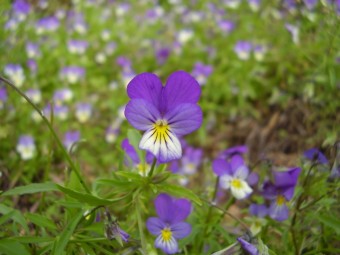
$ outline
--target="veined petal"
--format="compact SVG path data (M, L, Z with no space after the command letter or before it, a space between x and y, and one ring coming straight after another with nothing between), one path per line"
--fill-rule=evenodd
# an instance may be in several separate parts
M151 103L157 108L159 107L159 101L161 96L161 92L163 88L162 83L158 77L155 74L151 73L141 73L133 78L130 82L127 87L127 91L128 95L131 99L143 99Z
M162 163L168 162L175 159L179 159L182 155L182 150L181 145L179 140L169 127L165 126L161 127L155 125L145 132L139 145L140 149L148 150Z
M155 247L161 249L167 254L172 254L177 253L178 249L178 244L175 238L172 235L171 238L169 240L165 241L162 237L162 235L160 235L156 238L155 243Z
M171 226L171 230L173 234L173 236L177 239L181 239L187 236L191 233L191 225L188 223L184 222L180 222Z
M167 194L163 193L159 195L158 195L154 202L157 214L162 221L166 222L170 222L171 219L172 209L173 200L172 197Z
M214 172L217 176L228 175L232 175L231 168L229 163L223 159L214 159L212 167Z
M170 223L172 224L183 221L184 220L188 217L191 212L192 206L189 200L181 198L182 199L176 199L173 203L172 209L171 218L169 222Z
M142 99L133 99L126 105L125 112L125 116L126 118L132 126L139 130L147 130L151 128L153 124L153 123L157 122L155 121L160 118L160 114L158 110L156 109L154 105L147 101Z
M201 89L197 81L189 74L183 71L178 71L171 74L168 79L165 86L163 100L163 106L161 107L164 112L174 108L178 105L184 103L189 103L194 104L198 102L201 93Z
M166 113L164 117L168 122L169 126L170 126L172 131L177 135L180 136L188 134L194 131L200 127L202 123L202 112L199 106L195 104L191 104L185 103L186 104L181 104Z
M279 221L283 221L287 219L288 219L289 215L289 211L287 206L285 203L281 204L278 204L275 200L271 205L269 209L269 214L271 218L276 220Z
M162 232L160 231L166 227L166 226L162 220L158 218L154 217L149 217L146 223L146 226L149 232L154 235L158 235Z

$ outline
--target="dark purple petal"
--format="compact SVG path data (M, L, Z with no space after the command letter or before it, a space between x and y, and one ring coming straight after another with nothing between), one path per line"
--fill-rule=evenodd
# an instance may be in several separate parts
M169 223L173 224L176 223L183 221L188 217L191 212L192 207L190 201L186 199L177 199L175 200L174 201L171 210L171 219Z
M291 186L284 188L280 191L283 196L284 196L287 201L288 201L292 199L294 195L295 186Z
M157 214L162 221L169 224L172 218L173 211L172 202L173 204L172 199L169 195L163 193L159 195L158 195L154 202Z
M171 231L176 239L181 239L187 236L191 233L191 225L188 223L184 222L180 222L171 226Z
M274 186L271 182L267 181L265 181L262 188L262 195L267 199L275 199L276 197L279 193L276 187L277 186Z
M131 99L143 99L149 102L154 105L158 110L159 108L159 101L161 97L161 93L163 88L162 83L158 77L154 74L150 73L143 73L134 77L130 82L127 87L127 91L128 95Z
M251 204L249 208L249 213L253 215L261 218L265 217L268 213L268 209L266 205L264 204Z
M147 101L142 99L133 99L126 105L125 112L125 116L126 118L132 126L139 130L143 130L143 131L148 129L155 123L157 119L160 119L160 114L158 110L156 109L154 105Z
M297 168L292 168L287 171L281 172L277 171L273 171L274 179L275 186L280 187L295 186L297 182L299 175L301 171L301 168L295 167Z
M166 227L166 224L160 219L155 217L151 217L147 219L146 226L149 232L153 235L158 235L162 232L160 231Z
M289 211L287 206L285 205L287 204L278 205L275 200L271 205L269 209L269 214L271 218L276 220L279 221L283 221L287 219L288 219L289 215Z
M183 103L187 103L196 104L198 101L201 93L201 89L197 81L189 74L183 71L178 71L171 74L168 79L164 91L163 102L161 107L163 112L166 112L174 108L178 105Z
M213 161L213 165L212 167L214 172L217 176L228 175L232 175L230 164L223 159L216 159Z
M244 154L248 152L248 147L245 145L238 145L240 146L235 146L223 151L219 154L219 157L226 158L228 158L227 159L236 154Z
M238 238L237 239L237 240L240 244L243 250L247 252L247 254L252 255L258 255L260 254L256 246L246 241L240 237Z
M319 163L320 164L328 164L328 161L324 154L319 150L315 148L313 148L304 152L304 157L312 161L315 161Z
M129 143L128 139L124 139L122 142L121 146L123 150L124 150L128 157L130 157L133 163L135 164L139 164L140 162L140 160L136 151L134 147ZM129 165L128 163L127 165Z
M169 125L171 129L176 135L181 136L188 134L192 132L200 127L202 123L202 112L199 106L194 104L180 104L175 108L168 111L164 117L168 122Z

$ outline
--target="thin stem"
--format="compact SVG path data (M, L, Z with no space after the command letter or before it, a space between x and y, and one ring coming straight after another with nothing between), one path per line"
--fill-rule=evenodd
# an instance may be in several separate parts
M71 168L75 173L79 181L87 193L89 194L91 193L89 189L86 185L81 176L80 173L69 155L64 148L63 145L58 136L54 130L52 126L46 117L40 109L19 89L10 81L0 76L0 81L2 81L8 85L12 88L29 103L42 118L45 123L48 127L50 131L55 139L62 152L69 164Z
M142 214L140 206L140 199L138 198L135 205L136 207L137 218L139 231L141 242L142 249L142 253L146 255L147 253L147 248L146 241L144 233L143 223L142 218Z
M148 177L152 177L155 167L155 166L157 162L157 158L155 157L153 160L151 167L149 172Z

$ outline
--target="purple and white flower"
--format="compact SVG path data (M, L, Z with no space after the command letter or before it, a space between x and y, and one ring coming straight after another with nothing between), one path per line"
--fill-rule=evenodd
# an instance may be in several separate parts
M76 106L75 117L76 115L77 120L81 123L86 123L84 122L88 121L92 114L92 105L88 103L78 103Z
M21 155L19 156L24 160L28 160L33 158L35 151L36 148L35 145L33 137L29 135L23 135L19 137L19 139L18 143L16 147L17 152Z
M177 71L170 75L164 87L160 80L155 74L149 73L143 73L138 75L128 84L127 91L130 100L125 109L125 115L130 124L139 130L146 131L143 136L139 146L142 149L149 151L162 163L177 159L182 156L182 150L179 138L194 131L200 127L202 122L202 112L200 108L197 104L201 91L200 87L196 80L190 75L183 71Z
M35 58L39 56L40 54L39 48L38 44L33 43L29 42L26 45L26 51L28 58Z
M251 42L247 41L238 41L235 46L234 49L235 52L240 60L248 60L250 57L251 52L253 47Z
M52 16L48 17L45 17L39 20L38 21L36 24L36 30L37 34L41 34L47 32L51 32L56 31L59 26L59 21L56 17Z
M72 148L73 144L77 143L80 139L80 132L78 131L68 131L70 132L66 132L64 136L63 143L68 152L72 152L70 151Z
M321 164L328 164L328 161L324 154L321 151L316 148L312 148L310 149L305 151L304 153L304 157L309 160L313 162L315 162Z
M62 79L66 80L68 83L73 84L77 83L78 82L84 77L85 73L85 69L81 67L77 66L67 66L69 67L64 67L61 71L60 75Z
M5 87L0 86L0 108L1 110L4 106L4 104L7 100L7 91Z
M194 67L192 74L196 79L200 85L204 85L206 82L208 78L212 73L213 71L213 67L210 65L204 65L203 63L199 62L197 62Z
M167 254L173 254L178 252L178 239L181 239L187 236L191 233L191 224L184 222L191 212L191 204L188 200L184 199L176 199L166 194L160 194L155 200L155 206L158 217L152 217L147 220L146 224L147 228L151 234L157 236L155 243L155 247L160 249Z
M247 197L251 194L253 190L249 185L247 181L249 174L249 169L245 164L243 158L239 155L233 155L229 161L222 159L215 159L213 162L213 170L216 175L220 177L220 187L223 189L230 189L233 196L237 199L243 199Z
M42 94L41 96L41 91L38 89L30 89L28 90L27 90L25 94L31 99L33 103L37 104L41 102Z
M23 84L25 80L25 76L23 68L19 65L13 64L7 64L4 69L4 73L12 80L17 87L21 87Z
M85 52L88 47L88 42L83 40L69 40L67 44L68 50L69 52L73 54L77 54L81 55L85 53Z

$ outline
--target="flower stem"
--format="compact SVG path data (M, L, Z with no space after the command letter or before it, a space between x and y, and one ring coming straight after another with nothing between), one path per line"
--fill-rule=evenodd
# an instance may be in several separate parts
M146 241L144 233L143 223L142 218L142 214L140 204L140 200L138 197L135 203L137 216L137 218L139 231L141 242L142 249L142 253L146 255L147 253L147 248Z
M155 166L157 162L157 159L156 156L153 160L150 170L148 176L149 177L151 178L153 174L155 167Z
M13 89L29 103L42 118L45 123L48 127L50 131L55 139L58 145L69 164L71 168L75 173L79 181L87 193L89 194L91 193L89 189L82 178L78 169L67 152L63 146L61 141L48 120L41 110L31 101L29 97L28 97L10 81L0 76L0 81L2 81L8 85Z

